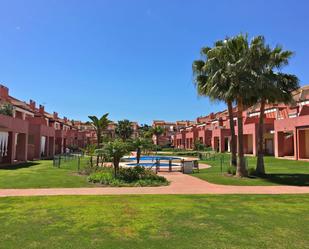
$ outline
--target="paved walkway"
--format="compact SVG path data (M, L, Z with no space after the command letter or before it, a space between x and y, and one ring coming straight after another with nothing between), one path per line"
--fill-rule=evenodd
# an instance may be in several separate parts
M139 194L296 194L309 193L309 187L287 186L232 186L212 184L192 176L183 174L178 172L174 172L170 173L166 172L162 172L159 174L166 177L172 183L168 186L156 187L107 187L85 188L60 188L38 189L0 189L0 197L15 196L42 196L65 195L116 195Z

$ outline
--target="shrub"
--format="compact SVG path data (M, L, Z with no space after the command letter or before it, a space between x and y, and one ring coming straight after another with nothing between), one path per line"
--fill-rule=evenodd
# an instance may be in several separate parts
M88 177L88 181L95 183L100 183L106 185L111 185L111 184L115 179L111 173L107 172L102 172L96 172L92 174Z
M133 168L120 168L116 178L112 173L111 170L99 171L93 173L88 177L88 181L95 183L100 183L104 185L115 186L154 186L167 185L168 181L164 177L156 175L153 171L149 169L145 169L144 167L137 166Z
M236 167L232 166L229 166L227 169L227 173L233 175L237 174L236 173Z
M256 171L254 167L250 167L249 169L248 167L248 175L254 176L255 174L256 176Z
M13 112L14 108L12 104L8 103L5 103L1 105L0 108L0 114L6 115L9 116L13 116Z

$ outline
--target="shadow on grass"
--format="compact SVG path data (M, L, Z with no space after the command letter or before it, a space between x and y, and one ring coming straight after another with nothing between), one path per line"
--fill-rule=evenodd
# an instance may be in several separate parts
M272 174L268 174L264 177L262 177L264 180L275 183L283 185L303 186L309 186L309 174L286 174L274 173Z
M26 162L28 163L23 163L11 165L6 165L0 166L0 170L17 170L23 168L27 168L38 165L40 163L36 162Z

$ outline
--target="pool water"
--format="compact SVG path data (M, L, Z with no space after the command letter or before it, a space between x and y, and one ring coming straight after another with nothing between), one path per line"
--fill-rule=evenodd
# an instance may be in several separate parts
M176 157L160 156L144 156L140 157L141 162L142 161L145 160L152 161L161 160L159 161L164 160L178 160L182 158ZM137 160L136 157L132 157L130 158L126 158L132 161Z
M130 166L137 166L150 167L154 167L156 166L155 163L145 163L147 162L143 163L143 162L139 164L135 163L129 163L125 165ZM169 164L167 163L160 163L160 165L158 166L163 167L169 167ZM174 166L178 166L180 165L174 164L171 165Z

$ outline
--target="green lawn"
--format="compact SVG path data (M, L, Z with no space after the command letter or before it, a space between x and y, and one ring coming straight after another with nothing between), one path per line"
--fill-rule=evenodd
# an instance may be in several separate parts
M0 188L43 188L78 187L84 187L95 186L87 182L86 176L80 176L76 174L77 170L77 161L75 160L63 162L60 168L53 167L53 162L50 160L43 160L28 163L16 166L10 166L5 169L0 169Z
M228 185L288 185L309 186L309 162L291 160L277 159L273 157L265 157L265 165L267 176L266 178L239 178L228 176L226 174L226 170L229 164L229 154L222 154L216 156L215 160L205 160L200 162L208 164L212 166L211 168L207 169L203 169L198 173L192 175L212 183ZM255 167L256 163L256 157L247 157L248 163L248 167L251 168ZM222 169L223 173L221 173L221 166L220 157L222 156L224 157L222 166L223 165Z
M6 249L23 248L81 248L144 249L159 248L184 249L199 248L203 249L222 248L262 248L295 249L309 248L309 195L230 195L226 196L202 195L191 195L183 196L164 195L160 196L85 196L39 197L18 197L0 198L0 248Z

